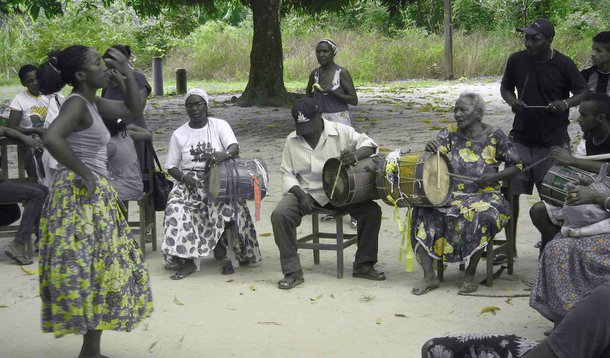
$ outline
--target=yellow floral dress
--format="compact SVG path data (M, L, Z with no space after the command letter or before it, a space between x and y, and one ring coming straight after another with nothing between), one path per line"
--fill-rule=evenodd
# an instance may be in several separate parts
M413 213L412 238L414 247L423 246L431 257L451 263L462 263L481 248L501 230L509 218L508 203L500 192L500 183L482 188L472 181L452 178L452 194L449 202L450 206L441 208L433 208L415 207ZM436 139L440 143L442 152L446 153L449 158L452 172L464 176L479 178L486 173L496 172L501 162L508 166L523 166L512 143L501 129L492 129L489 135L479 140L472 140L462 135L457 129L457 125L453 124L439 132Z

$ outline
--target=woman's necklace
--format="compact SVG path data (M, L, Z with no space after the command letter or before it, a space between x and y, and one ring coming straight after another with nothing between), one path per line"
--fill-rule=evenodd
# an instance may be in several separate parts
M606 134L601 140L597 141L595 135L592 136L592 141L593 145L598 146L605 142L607 140L610 135L610 129Z

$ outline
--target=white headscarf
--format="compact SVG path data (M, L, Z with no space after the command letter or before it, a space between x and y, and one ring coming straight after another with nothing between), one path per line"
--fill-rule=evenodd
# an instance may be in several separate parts
M191 96L196 95L202 97L206 104L209 112L210 106L208 93L202 89L198 88L194 88L194 89L189 90L184 97L185 101Z
M333 52L333 55L336 55L337 51L337 47L336 43L332 40L328 38L325 38L321 40L317 43L326 43L330 45Z

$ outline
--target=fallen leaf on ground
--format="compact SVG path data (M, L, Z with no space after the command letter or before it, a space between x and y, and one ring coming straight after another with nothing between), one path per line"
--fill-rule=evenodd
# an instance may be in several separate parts
M0 304L0 308L8 308L9 306L8 305Z
M235 281L232 279L230 279L226 281L226 283L230 283Z
M257 236L264 237L268 237L272 235L272 233L262 233Z
M267 128L276 128L280 127L276 124L270 124L265 127Z
M251 291L256 291L257 286L256 285L255 283L252 283L249 287Z
M333 300L335 298L334 295L335 294L331 294L330 296Z
M266 325L275 325L279 326L282 325L274 321L260 321L258 322L257 323L257 324Z
M382 323L383 319L382 321L382 318L377 318L376 320L376 324L378 324L378 325Z
M407 318L407 317L406 315L397 313L398 314L393 315L396 317L403 318Z
M152 350L158 342L158 340L154 342L149 346L149 350Z
M177 299L176 295L173 302L177 305L181 305L179 306L185 305L178 299Z
M20 269L25 273L28 275L36 275L39 273L36 271L32 270L24 268L25 267L20 266Z
M507 298L505 301L505 303L512 305L512 299L511 298Z
M481 310L481 314L487 313L491 313L494 315L496 315L496 311L499 310L500 310L500 308L496 306L486 306Z
M322 298L323 296L323 294L321 294L319 295L314 298L310 298L310 301L316 301Z
M185 337L185 335L183 335L179 341L180 345L182 343Z

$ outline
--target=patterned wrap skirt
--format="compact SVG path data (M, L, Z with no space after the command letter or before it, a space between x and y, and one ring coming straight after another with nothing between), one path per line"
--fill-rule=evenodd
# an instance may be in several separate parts
M600 285L610 282L610 234L604 234L585 237L565 237L560 233L547 244L539 261L537 273L530 298L530 305L548 319L554 322L560 322L572 307L595 288Z
M195 192L190 191L183 183L177 183L169 194L166 210L164 226L165 236L162 246L166 267L171 267L176 259L196 259L210 255L221 239L227 223L234 221L238 235L237 242L230 244L227 252L232 262L237 263L242 262L255 263L261 261L261 255L255 227L246 203L214 201L208 198L202 186L198 186ZM197 171L185 171L187 175L193 177L199 183L203 183L205 179L205 173Z
M117 195L106 178L96 174L97 186L93 195L89 196L86 188L80 184L80 179L73 171L61 170L56 175L43 211L40 232L41 236L39 256L40 295L42 300L42 331L53 332L57 338L69 333L84 334L91 330L132 331L138 323L151 314L153 307L149 276L142 254L120 210Z

